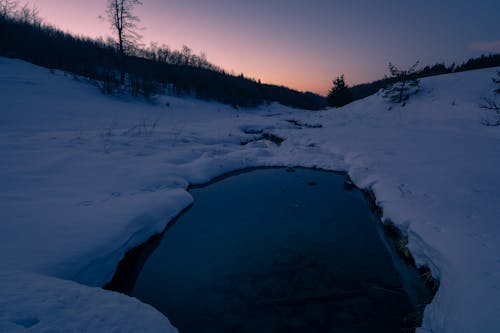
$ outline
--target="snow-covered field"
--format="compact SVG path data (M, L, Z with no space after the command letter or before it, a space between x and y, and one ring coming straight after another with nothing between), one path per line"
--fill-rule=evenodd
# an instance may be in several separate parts
M489 114L478 106L482 98L492 96L494 68L422 80L423 90L404 107L397 106L388 111L388 103L376 95L339 109L317 112L295 110L274 104L256 109L236 110L221 104L164 96L154 104L103 95L94 85L17 60L0 59L0 331L176 331L164 317L151 307L129 297L100 289L112 276L117 264L126 251L158 232L193 199L186 190L189 184L202 183L229 171L254 166L313 166L326 169L347 171L358 186L373 189L386 218L391 220L409 236L409 246L418 263L429 266L442 283L437 295L425 311L422 332L471 332L500 333L500 128L483 126L480 121ZM280 146L265 139L240 145L260 136L260 130L286 139Z

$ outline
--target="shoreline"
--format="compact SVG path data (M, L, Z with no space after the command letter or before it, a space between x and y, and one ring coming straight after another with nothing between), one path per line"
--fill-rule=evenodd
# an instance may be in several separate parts
M416 299L412 300L416 310L406 316L404 320L410 323L414 328L413 332L422 325L425 309L433 300L439 287L439 280L434 277L428 265L417 267L415 260L407 246L409 238L391 220L382 220L383 210L377 204L376 196L372 189L362 189L356 186L347 171L329 170L315 167L291 166L264 166L262 167L249 167L227 172L215 177L204 183L198 184L190 184L186 190L206 187L227 178L262 169L284 169L288 172L292 172L296 169L309 169L337 174L345 177L344 184L344 190L349 191L355 189L359 190L368 204L370 210L374 216L377 224L376 228L382 241L386 247L403 282L403 276L407 274L410 269L416 270L421 281L425 286L428 293L423 304ZM182 215L192 207L193 202L167 223L163 231L151 236L143 243L127 251L118 264L111 280L106 283L102 289L127 294L131 291L139 274L149 255L155 251L165 233L169 231L177 222Z

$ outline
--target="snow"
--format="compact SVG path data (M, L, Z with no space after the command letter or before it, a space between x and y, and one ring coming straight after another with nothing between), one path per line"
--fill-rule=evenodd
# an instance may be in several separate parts
M159 331L169 333L174 333L178 332L163 315L156 311L152 307L132 298L116 293L110 293L100 288L83 286L74 282L33 274L1 270L0 275L0 282L2 286L0 290L0 332L144 332Z
M500 149L500 128L481 125L481 120L489 114L478 106L482 98L492 96L495 68L422 79L422 91L410 99L405 107L389 106L380 93L340 109L315 112L296 110L273 104L253 109L236 110L224 105L187 98L159 97L156 103L103 95L95 86L83 80L16 60L0 58L0 245L0 331L175 331L168 320L151 307L131 298L97 288L107 283L125 252L163 229L170 220L193 202L187 190L188 185L203 183L226 172L254 166L302 166L347 171L357 186L373 189L384 218L393 222L409 237L409 247L419 265L427 265L442 282L434 301L426 308L423 325L419 332L500 332L500 204ZM259 138L262 131L286 139L281 145Z

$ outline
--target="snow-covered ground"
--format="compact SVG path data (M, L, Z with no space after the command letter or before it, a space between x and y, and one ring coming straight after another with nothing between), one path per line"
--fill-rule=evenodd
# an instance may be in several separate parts
M482 97L492 96L494 68L422 80L423 90L404 107L395 106L390 110L381 96L376 95L339 109L317 112L295 110L274 104L256 109L236 110L220 104L163 96L154 104L103 95L94 85L17 60L0 59L0 331L175 331L168 320L151 307L131 298L97 288L110 280L117 264L126 251L159 231L193 199L186 190L189 184L202 183L229 171L254 166L313 166L326 169L347 171L359 187L372 188L385 215L409 236L409 246L418 263L429 266L442 283L437 295L425 311L422 332L472 332L495 333L500 331L500 128L483 126L480 121L489 114L478 106ZM265 139L250 142L260 131L285 138L281 146Z

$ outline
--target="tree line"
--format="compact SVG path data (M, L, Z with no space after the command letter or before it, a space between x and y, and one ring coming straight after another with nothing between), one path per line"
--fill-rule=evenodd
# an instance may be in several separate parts
M360 84L350 87L346 85L343 73L333 81L333 86L327 97L327 104L330 106L340 107L356 100L362 99L376 93L381 89L386 89L402 81L412 80L416 80L421 78L439 75L500 66L500 54L491 54L489 55L482 55L479 57L470 59L460 65L453 64L448 66L442 63L438 63L431 66L429 65L417 70L418 62L406 71L400 70L391 63L389 65L390 76L387 76L382 79L367 83ZM396 98L401 103L401 95Z
M133 34L124 34L121 48L119 40L94 39L72 35L43 22L40 18L36 7L26 5L20 8L16 6L17 2L10 0L0 0L0 56L22 59L43 67L61 70L96 81L105 93L127 92L135 96L151 97L156 94L168 93L179 96L191 95L206 100L213 100L237 107L249 107L271 102L276 102L293 107L312 110L322 109L325 105L324 97L312 93L296 91L282 86L263 84L258 80L246 77L242 74L234 75L209 62L204 54L195 55L189 47L185 46L180 50L174 50L164 45L152 44L148 47L143 47L133 41ZM108 4L118 3L123 0L111 0ZM121 27L125 33L125 26Z

